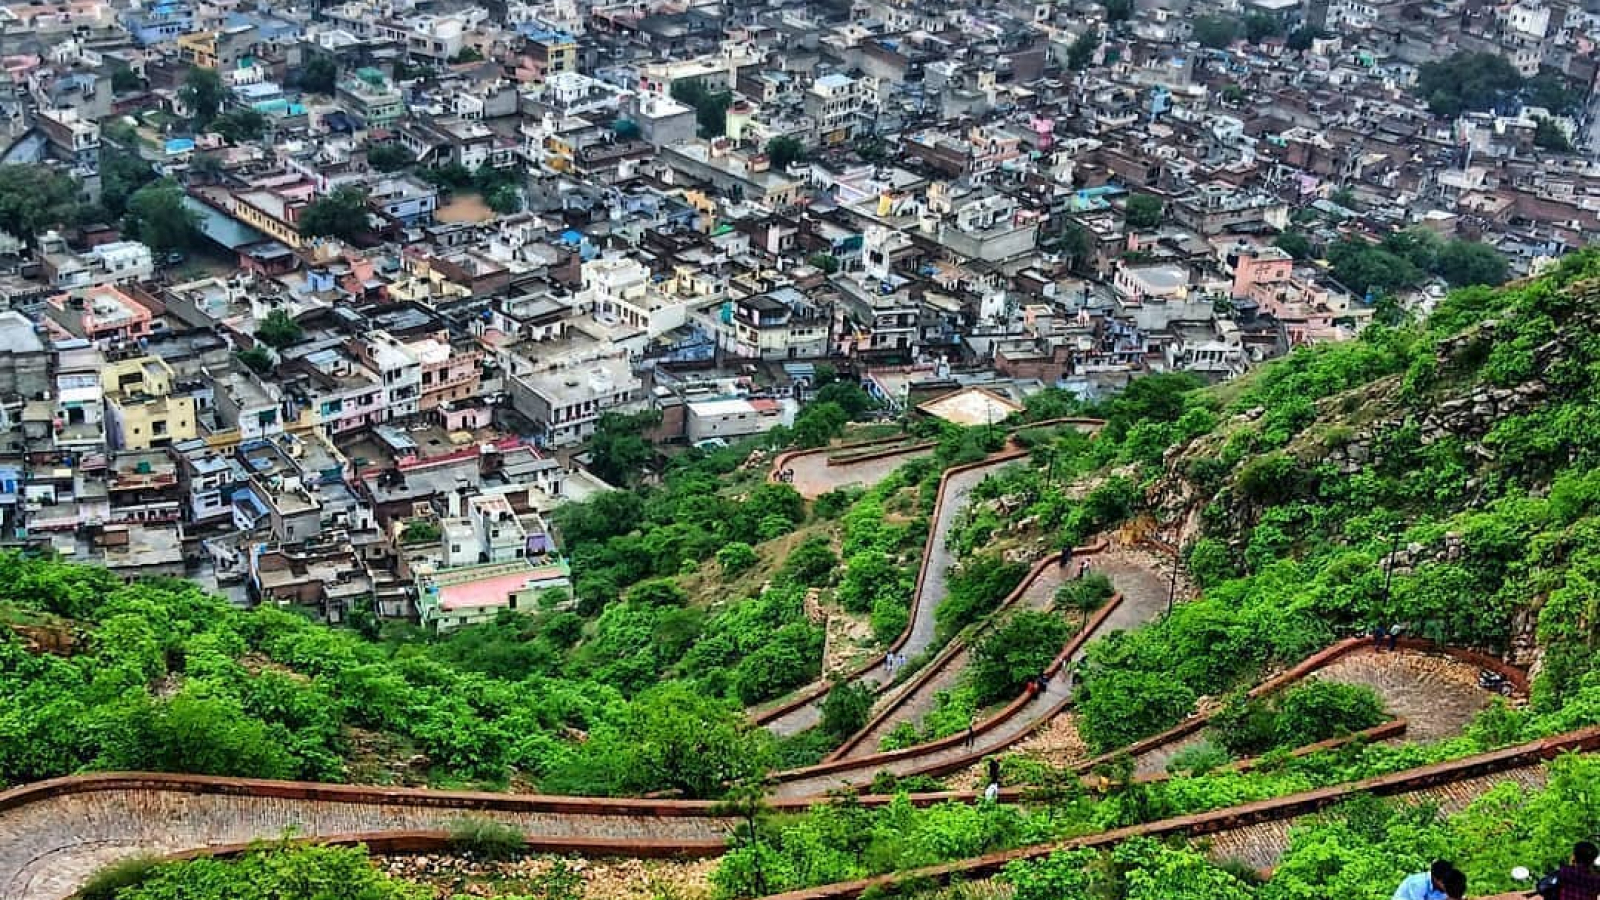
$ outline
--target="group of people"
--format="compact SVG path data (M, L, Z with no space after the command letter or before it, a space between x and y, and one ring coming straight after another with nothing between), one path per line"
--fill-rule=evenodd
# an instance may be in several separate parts
M1380 651L1387 650L1391 652L1397 650L1398 640L1405 629L1404 623L1397 623L1390 625L1379 624L1373 627L1372 634L1375 650Z
M1575 845L1569 862L1538 881L1535 893L1544 900L1597 900L1600 896L1600 869L1595 868L1600 851L1594 842L1580 841ZM1447 860L1436 860L1427 871L1412 874L1402 881L1393 895L1392 900L1463 900L1467 890L1467 876Z
M1089 572L1089 563L1087 559L1083 559L1078 561L1076 573L1076 579L1082 579ZM1069 552L1064 552L1058 559L1058 566L1063 569L1068 568L1071 564L1073 555Z
M891 650L885 654L884 661L884 666L888 677L891 681L895 676L896 672L902 669L907 664L907 659L905 655Z

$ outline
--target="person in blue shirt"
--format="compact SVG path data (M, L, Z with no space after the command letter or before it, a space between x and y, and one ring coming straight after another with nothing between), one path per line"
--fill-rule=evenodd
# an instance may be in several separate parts
M1403 880L1394 893L1392 900L1462 900L1466 890L1466 876L1447 861L1437 859L1427 871L1415 873Z

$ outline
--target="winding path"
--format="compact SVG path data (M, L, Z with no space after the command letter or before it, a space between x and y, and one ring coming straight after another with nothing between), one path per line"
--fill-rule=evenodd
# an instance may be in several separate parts
M979 463L950 469L942 479L906 630L890 648L908 657L916 657L932 647L936 630L935 612L946 593L947 571L952 559L944 543L959 511L964 508L972 490L992 472L1026 457L1025 451L1007 451ZM794 735L819 723L821 703L830 685L819 684L807 689L789 703L758 715L757 721L779 736ZM881 654L866 666L851 674L850 679L865 684L875 692L882 690L891 679Z
M885 443L881 451L874 454L868 446L853 448L849 446L832 447L782 454L775 460L770 478L785 470L793 471L793 479L790 483L805 499L813 499L825 493L849 486L872 487L909 461L931 455L935 446L928 443L905 443L905 439L896 439L897 443ZM852 459L845 455L853 452L864 454L861 459Z

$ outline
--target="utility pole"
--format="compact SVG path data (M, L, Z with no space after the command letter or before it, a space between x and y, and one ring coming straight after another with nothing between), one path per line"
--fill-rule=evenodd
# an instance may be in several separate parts
M1165 617L1170 617L1175 601L1176 584L1179 564L1179 555L1177 545L1175 543L1172 550L1172 565L1170 573L1169 592L1166 609Z

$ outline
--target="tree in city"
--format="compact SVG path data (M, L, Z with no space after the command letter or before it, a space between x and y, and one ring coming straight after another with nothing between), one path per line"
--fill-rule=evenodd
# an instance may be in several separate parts
M304 337L304 331L301 325L284 309L274 309L267 314L257 326L255 337L262 343L275 349L282 349L297 343Z
M159 254L195 247L200 235L198 229L199 216L186 205L184 190L172 179L163 179L144 185L128 199L124 223L124 231Z
M1454 287L1477 285L1499 285L1505 282L1508 276L1508 264L1506 258L1491 246L1478 242L1455 240L1444 244L1436 254L1434 268L1436 273Z
M1094 251L1094 242L1092 234L1088 228L1069 218L1063 217L1060 229L1058 229L1055 250L1064 256L1069 271L1081 271L1082 267L1093 259Z
M334 93L337 77L337 64L331 56L318 54L312 56L304 63L299 72L299 84L302 89L311 93L330 95Z
M672 85L671 97L695 109L700 136L705 138L722 137L726 131L726 112L732 101L732 94L726 91L711 91L701 80L679 80Z
M111 80L113 93L124 94L142 90L144 86L144 80L126 64L117 67L112 71Z
M1569 153L1573 151L1573 146L1566 134L1554 121L1546 117L1541 116L1535 119L1535 129L1533 140L1535 147L1560 153Z
M836 273L840 267L837 258L828 253L818 252L809 255L806 260L808 264L828 275Z
M1071 71L1081 71L1087 68L1092 63L1094 55L1101 42L1098 32L1092 27L1076 38L1068 47L1066 65Z
M242 107L229 110L218 115L211 122L209 128L231 143L242 143L260 139L266 131L268 124L267 116L256 110Z
M803 448L813 448L825 446L834 438L839 436L850 419L847 411L836 402L814 402L809 404L796 416L792 433L795 444Z
M239 361L258 374L266 374L272 370L274 363L272 354L265 348L261 346L253 346L235 354Z
M226 96L226 89L219 74L215 70L194 65L188 71L179 92L180 99L190 111L193 124L198 128L206 127L217 115Z
M464 64L484 61L485 56L474 47L463 47L451 61L456 64Z
M1246 39L1253 43L1259 44L1269 38L1282 34L1282 23L1275 17L1260 13L1253 13L1246 16L1243 21L1242 26Z
M522 208L522 195L516 186L507 184L499 186L484 195L484 202L491 210L502 215L507 215L519 212Z
M398 144L384 144L370 145L366 152L367 163L378 172L392 172L407 168L415 162L415 157L408 149Z
M1144 194L1135 194L1127 200L1125 208L1126 221L1129 227L1137 229L1150 229L1160 225L1164 211L1164 203L1158 198Z
M101 149L101 206L109 216L119 217L126 211L128 202L135 192L155 179L156 173L151 163L143 159L135 150L122 148L106 142Z
M1191 26L1193 39L1204 47L1215 49L1224 49L1240 38L1241 27L1238 20L1225 16L1217 15L1204 15L1195 19Z
M974 649L969 677L977 692L980 705L1015 696L1028 681L1039 676L1057 655L1073 630L1062 617L1045 612L1026 610L1014 614L983 638Z
M790 164L803 160L806 154L806 150L804 144L796 138L785 136L778 136L770 139L765 146L765 152L769 159L772 166L781 171L787 169Z
M596 476L612 485L628 485L636 482L646 466L654 457L654 449L643 433L660 424L660 412L644 412L632 414L607 412L600 415L589 443L590 462L589 469Z
M71 177L50 168L33 164L0 165L0 230L26 240L48 229L59 228L76 220L80 212L78 185Z
M1101 0L1107 21L1111 23L1117 23L1131 19L1135 10L1134 0Z
M1505 57L1493 52L1458 51L1445 59L1423 63L1418 69L1415 93L1426 100L1434 114L1452 118L1468 111L1489 111L1501 106L1523 87L1524 81L1519 73Z
M1522 99L1525 104L1542 108L1556 116L1569 116L1580 112L1585 99L1584 91L1574 87L1566 77L1554 70L1543 70L1525 82L1522 91Z
M1313 255L1313 249L1310 241L1303 233L1296 231L1287 231L1277 236L1274 240L1274 245L1288 253L1297 260L1310 260Z
M341 187L315 200L303 209L298 220L298 226L301 234L308 237L331 237L350 240L370 230L367 196L364 191L354 187Z
M1302 26L1291 31L1286 37L1286 47L1292 51L1303 52L1311 49L1316 40L1324 38L1325 34L1321 30L1311 26Z
M1221 99L1226 103L1232 105L1240 105L1248 98L1248 94L1242 86L1237 83L1229 83L1223 87L1220 93Z
M609 126L613 133L619 140L629 141L639 139L642 133L639 124L631 119L619 117L613 120Z

